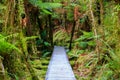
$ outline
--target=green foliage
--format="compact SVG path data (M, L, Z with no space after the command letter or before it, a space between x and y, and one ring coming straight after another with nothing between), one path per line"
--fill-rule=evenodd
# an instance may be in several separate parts
M31 40L38 38L38 36L25 37L22 31L21 32L19 35L20 35L21 45L22 43L23 53L24 51L26 58L28 55L28 51L27 46L28 48L27 44L28 46L28 41Z
M109 69L109 65L107 64L102 66L100 71L100 75L97 76L99 77L95 80L110 80L108 79L113 80L114 80L112 76L114 75L112 74L114 74L112 70ZM102 73L102 74L101 75L101 73Z
M6 9L6 6L0 3L0 11L2 9Z
M54 33L53 37L53 41L55 45L63 46L68 47L69 46L69 42L68 44L70 38L67 33L62 30L57 31L56 33Z
M77 70L78 75L81 79L79 80L92 80L90 79L97 80L119 80L120 78L120 57L120 35L119 37L120 31L120 18L119 20L120 14L120 5L110 0L72 0L75 3L69 3L71 0L53 0L53 2L42 2L42 0L29 0L30 3L36 7L40 9L40 17L46 15L51 14L53 19L54 18L61 19L61 13L53 12L54 8L64 8L67 12L67 20L72 21L74 16L74 14L73 10L75 6L79 6L79 11L82 16L87 15L90 20L92 20L88 23L91 23L93 19L96 23L99 18L99 16L103 23L99 24L95 23L95 25L97 29L98 36L94 36L94 31L89 32L81 31L82 35L78 38L74 40L73 46L73 50L69 52L70 59L71 58L75 58L73 63L75 62L77 65ZM13 69L16 70L16 73L21 74L18 70L22 71L23 66L22 68L18 66L22 63L17 60L16 61L16 56L14 53L21 53L25 53L26 58L29 54L28 51L28 47L29 41L31 42L35 39L39 37L37 36L26 37L23 32L19 32L21 33L19 35L18 33L5 36L1 34L0 35L0 56L2 56L6 54L10 54L10 57L12 54L12 56L9 62L13 63L12 65L8 65L9 67L12 66ZM69 45L70 36L63 30L60 30L54 33L54 44L56 45L68 47ZM47 49L51 46L49 42L45 41L44 40L45 36L47 36L47 32L45 31L40 35L42 35L42 39L38 40L36 44L42 48L41 52L43 52L42 58L47 56L52 52L48 52ZM39 75L45 75L46 67L48 66L43 66L41 61L35 62L31 63L36 71L38 76ZM9 2L10 0L2 0L0 4L0 27L3 26L5 21L3 17L4 17L5 10L7 9L5 3L7 1ZM19 8L18 13L19 11L19 18L21 13L24 13L24 9L23 0L18 0ZM100 62L98 59L98 54L94 54L96 53L96 44L95 40L97 39L102 43L98 43L100 56ZM11 18L13 17L8 15L6 19L6 21L8 17L8 21L11 19L10 25L12 22L16 22L18 21ZM62 6L61 1L68 1L68 5L69 6L63 7ZM100 7L100 11L101 13L103 9L103 13L96 15L96 7ZM80 24L84 23L87 18L88 17L82 17L80 20ZM9 73L17 80L19 80L19 78L17 74L15 74ZM10 12L6 12L6 14L12 14L15 6L11 8ZM90 16L91 11L92 9L93 11L93 16L96 18L92 19ZM90 10L88 10L91 2L94 3L92 6L91 10ZM103 31L103 35L98 33L102 31L100 29L99 31L99 26ZM102 5L97 5L96 2L100 3L98 2L102 1L104 2L100 4ZM19 29L17 24L15 28ZM18 18L15 15L14 18ZM79 27L83 27L81 24ZM8 27L11 29L14 27ZM76 30L75 34L77 32L78 31ZM75 61L76 59L77 57L77 61ZM14 28L13 31L15 31ZM45 64L44 61L43 64ZM113 0L116 1L118 0ZM100 6L103 5L102 7ZM44 25L43 23L42 26ZM76 38L76 34L75 35Z
M45 47L46 46L50 46L50 43L48 42L44 42Z
M20 49L19 49L13 44L9 43L6 39L11 36L12 36L14 35L4 36L1 34L0 35L0 53L2 54L6 54L4 53L10 54L11 52L11 51L15 50L19 53L21 53Z
M106 49L108 51L111 58L109 58L109 62L108 65L109 63L109 68L112 69L114 74L119 74L120 72L120 65L118 65L120 61L119 56L120 56L119 53L120 49L118 48L120 47L119 44L120 46L119 41L120 40L119 37L120 28L119 23L119 16L118 16L120 8L120 5L114 5L110 6L109 7L110 3L108 3L105 5L106 9L105 12L106 10L106 14L104 20L105 32L106 36L105 39L107 41L103 41L104 45L108 46L104 49ZM110 8L112 9L108 9L108 7ZM115 46L112 46L113 45Z
M87 42L80 42L79 47L81 47L83 49L87 48Z
M94 38L95 37L93 33L94 32L88 32L82 31L83 35L81 36L79 36L81 37L77 39L74 41L78 41L87 40L85 39L89 40Z
M80 18L80 23L83 23L88 19L87 16L83 16L85 17Z
M87 47L88 46L95 47L96 44L94 40L92 39L96 38L93 33L94 32L88 32L82 31L83 33L82 37L81 35L80 38L76 39L75 41L74 39L75 44L79 44L77 45L83 49L86 49Z
M86 51L84 50L80 50L75 48L74 50L68 52L69 57L71 58L75 57L73 58L79 58L79 55L84 53Z
M24 7L23 3L25 3L23 1L25 0L19 0L19 4L18 9L19 7L18 11L19 9L19 16L21 19L21 14L23 14L24 13L25 15Z
M6 10L6 6L5 5L0 3L0 24L2 24L4 23L4 16L3 18L4 14L5 10ZM0 26L3 27L1 25Z
M87 7L88 1L89 0L80 0L81 10L82 12L83 10L83 12L88 10L88 5Z
M30 62L33 67L35 71L37 76L39 76L39 80L44 80L46 73L49 62L49 59L45 57L43 58L41 58L37 60L30 61ZM29 80L29 79L28 78L28 80ZM30 80L31 80L31 79L30 78Z
M32 40L38 38L38 36L32 36L30 37L26 37L25 40L27 41Z
M73 12L74 14L73 10L74 6L70 6L72 5L68 6L65 8L67 11L67 19L71 21L73 21L74 16Z
M48 57L46 56L50 55L51 52L45 52L42 57Z
M61 1L65 1L63 0L53 0L53 2L59 2L60 4Z
M36 3L36 6L40 7L38 8L50 9L54 8L58 8L62 6L60 3L52 3L48 2L50 3L47 2L43 3L39 2L41 3Z
M67 15L67 19L71 21L73 21L73 12L72 11L68 11Z
M44 12L42 13L48 14L52 14L52 9L54 8L58 8L62 6L62 4L58 3L53 3L47 2L43 3L42 1L38 0L29 0L32 4L39 8Z
M8 39L14 36L14 37L18 37L19 36L18 32L17 34L13 34L6 36L2 36L4 35L0 34L0 54L4 55L5 54L9 54L14 50L18 52L18 53L22 53L22 52L19 48L14 45L16 44L13 44L7 41L7 39ZM21 42L23 49L26 54L27 55L28 55L27 48L27 42L30 40L34 40L32 39L38 38L38 36L24 37L22 32L21 31L20 36ZM16 42L17 42L17 41L16 40Z
M52 16L53 19L60 19L60 15L56 13L53 13Z
M95 47L96 45L95 41L93 40L97 38L100 43L98 44L100 51L99 49L100 58L100 62L97 58L97 54L93 55L94 54L96 50L90 48L90 49L93 53L92 52L91 56L89 51L89 54L85 54L79 56L78 61L78 65L80 65L78 69L80 73L85 68L86 71L89 67L90 72L85 74L84 76L79 76L82 77L86 76L86 79L84 80L91 80L89 79L98 80L119 80L120 78L119 74L120 74L120 56L119 54L120 52L119 46L120 47L119 41L120 41L119 37L120 29L120 25L119 21L120 21L119 15L120 7L119 5L113 4L113 1L108 1L110 2L104 1L103 2L103 9L104 13L99 15L103 17L102 21L104 22L100 24L101 25L97 24L96 26L98 29L97 31L98 35L99 36L94 36L93 32L91 33L87 32L81 32L84 34L74 41L75 43L75 45L80 45L79 48L82 47L82 49L87 45ZM94 16L96 21L98 17ZM99 30L99 26L103 29L101 30L100 28ZM85 1L80 0L81 2L81 3ZM84 19L80 21L83 22L84 22ZM95 10L94 7L91 9ZM79 49L75 51L78 52L79 50ZM88 49L87 47L85 50ZM99 33L100 31L101 33L101 34ZM97 61L96 62L96 63L93 62ZM87 52L82 52L85 53ZM88 55L90 56L86 56ZM83 72L82 74L84 74ZM85 75L87 74L87 76Z

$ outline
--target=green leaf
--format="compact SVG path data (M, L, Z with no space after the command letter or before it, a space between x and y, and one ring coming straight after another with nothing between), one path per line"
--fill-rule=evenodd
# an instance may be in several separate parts
M20 48L19 50L16 46L5 41L0 41L0 53L7 53L7 54L11 52L13 50L15 50L19 52L20 53L21 53Z
M25 37L26 42L28 40L32 40L38 38L38 36L32 36L28 37Z
M46 42L44 42L45 47L46 46L50 46L50 43Z
M48 56L51 52L48 52L44 53L42 57L44 57Z
M0 20L0 23L4 23L4 20Z
M85 18L81 18L80 21L82 23L86 22L85 21Z
M95 46L96 45L95 41L88 41L88 45L91 46Z
M43 3L42 1L38 0L30 0L30 4L31 3L37 7L45 9L50 9L55 8L62 7L62 4L58 3L54 3L46 2Z
M20 53L21 53L21 50L16 47L15 45L10 43L6 41L6 39L13 36L13 35L16 36L18 34L13 34L6 36L2 36L4 35L0 34L0 54L4 54L2 53L6 54L5 53L9 54L11 51L15 50Z
M82 31L84 36L87 38L93 37L94 36L93 32L90 32Z
M9 38L14 36L18 36L18 33L14 33L16 34L7 35L9 36L2 36L4 35L0 34L0 41L3 40L3 41Z
M94 32L90 32L82 31L83 35L79 37L79 38L74 41L76 42L77 41L81 41L91 39L96 38L93 33Z
M52 8L50 9L54 8L58 8L62 6L62 4L58 3L52 3L44 2L46 3L42 3L38 4L38 7L43 8L49 9Z
M53 14L51 12L45 9L42 9L42 11L46 14Z
M6 9L6 6L2 4L0 4L0 10L5 9Z
M79 46L84 49L86 48L88 44L86 43L88 42L80 42Z
M84 50L78 50L77 53L78 55L84 53L86 51Z
M86 37L85 36L81 36L81 37L75 40L76 41L81 41L86 39Z
M38 46L42 44L43 42L44 41L40 39L36 41L36 45Z

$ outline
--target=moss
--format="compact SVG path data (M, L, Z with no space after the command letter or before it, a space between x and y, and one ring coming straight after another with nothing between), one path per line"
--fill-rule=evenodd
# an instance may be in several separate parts
M36 59L32 61L30 61L31 64L36 74L37 77L38 75L39 80L44 80L45 78L46 73L48 66L50 58L47 57L47 58Z
M49 64L49 60L42 60L42 64L44 65L48 65Z
M71 60L70 62L71 66L74 66L75 62L75 60Z

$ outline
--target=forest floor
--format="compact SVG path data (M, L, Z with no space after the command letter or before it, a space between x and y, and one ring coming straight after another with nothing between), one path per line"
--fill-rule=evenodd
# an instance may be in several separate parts
M46 73L47 69L50 59L50 57L45 57L47 58L43 58L31 60L31 63L34 70L36 74L40 80L44 80L45 78Z

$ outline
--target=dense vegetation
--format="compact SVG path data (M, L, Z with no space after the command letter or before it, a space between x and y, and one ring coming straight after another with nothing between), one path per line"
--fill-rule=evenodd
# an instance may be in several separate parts
M0 80L44 80L50 58L54 45L63 46L66 48L69 58L71 64L73 68L77 80L120 80L120 42L120 1L118 0L0 0Z

